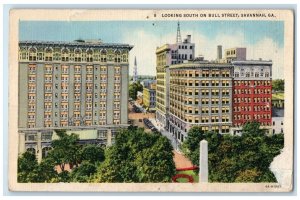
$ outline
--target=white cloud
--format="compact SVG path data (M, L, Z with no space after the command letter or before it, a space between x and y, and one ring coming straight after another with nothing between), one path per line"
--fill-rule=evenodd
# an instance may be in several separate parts
M196 47L195 52L196 56L201 54L208 60L212 60L216 59L217 53L217 45L223 45L223 53L224 55L224 49L235 47L247 47L247 59L257 59L261 58L264 60L273 60L273 78L283 78L283 69L284 65L283 54L283 48L278 47L275 41L270 38L263 38L254 44L247 44L245 41L243 32L237 32L231 35L218 34L215 38L211 39L197 32L191 30L181 31L182 39L188 34L192 34L192 42L194 42ZM141 30L126 33L124 40L125 42L135 46L130 53L130 74L133 74L134 59L135 55L137 57L138 69L138 74L147 75L156 75L156 60L155 51L157 46L160 46L166 43L174 43L176 38L176 32L173 34L169 34L153 35L152 33Z

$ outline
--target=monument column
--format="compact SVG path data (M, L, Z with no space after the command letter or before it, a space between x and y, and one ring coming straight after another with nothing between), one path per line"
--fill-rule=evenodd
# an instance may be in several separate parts
M112 136L111 129L108 129L107 132L107 146L111 146L112 144Z
M199 181L199 182L203 183L207 183L208 181L208 142L206 140L202 140L201 142L200 140L200 164Z

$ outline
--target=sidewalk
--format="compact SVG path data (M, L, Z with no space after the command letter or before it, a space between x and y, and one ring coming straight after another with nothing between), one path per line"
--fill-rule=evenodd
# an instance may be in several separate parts
M181 154L181 152L180 152L178 143L173 136L156 122L155 118L149 118L149 119L151 122L163 136L166 136L170 141L174 149L177 153Z

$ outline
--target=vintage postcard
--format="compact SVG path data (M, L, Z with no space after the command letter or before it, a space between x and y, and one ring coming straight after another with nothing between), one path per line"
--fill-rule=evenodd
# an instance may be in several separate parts
M14 9L10 11L9 88L9 190L14 191L62 191L85 192L129 191L176 192L291 192L293 188L293 119L294 21L293 10L196 10L140 10Z

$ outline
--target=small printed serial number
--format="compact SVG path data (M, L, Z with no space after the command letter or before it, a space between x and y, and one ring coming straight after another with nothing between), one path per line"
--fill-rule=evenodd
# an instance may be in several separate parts
M266 188L281 188L281 185L265 185Z

